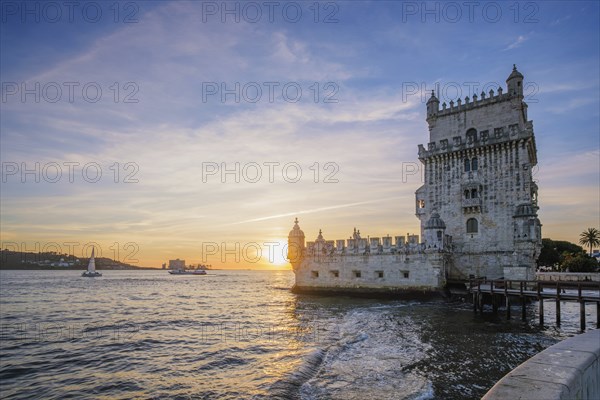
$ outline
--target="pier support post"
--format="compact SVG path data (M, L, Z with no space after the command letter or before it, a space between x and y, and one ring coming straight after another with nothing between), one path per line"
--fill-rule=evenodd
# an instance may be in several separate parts
M510 302L508 294L508 287L510 284L510 282L507 282L504 287L505 304L506 310L506 316L507 320L510 320L511 313L510 306Z
M493 295L492 296L492 311L494 315L496 315L498 311L498 300L497 296Z
M520 282L520 295L522 311L522 321L526 321L526 305L525 298L523 294L523 282Z
M596 321L596 328L600 329L600 302L596 302Z
M478 281L477 286L477 290L478 308L481 316L482 314L483 316L483 295L481 291L481 281Z
M477 295L476 293L472 293L472 296L473 310L475 314L477 311L477 301L478 303Z
M538 298L539 302L539 322L540 326L543 326L544 324L544 302L542 297L540 297Z
M578 284L578 298L580 305L580 328L581 332L584 332L586 323L585 316L585 301L582 296L582 288L581 284Z
M581 332L584 332L585 330L586 321L585 312L585 301L581 300L580 303L580 328Z
M559 326L561 325L561 317L560 298L560 285L561 284L557 283L556 292L556 325Z
M478 306L480 314L481 315L483 315L483 295L480 291L480 293L478 293Z

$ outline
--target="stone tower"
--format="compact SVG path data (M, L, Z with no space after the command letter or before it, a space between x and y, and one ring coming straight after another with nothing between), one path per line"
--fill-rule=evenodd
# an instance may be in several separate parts
M537 215L537 186L532 177L532 169L537 163L537 154L532 121L527 121L527 107L523 94L523 76L515 66L507 81L507 94L500 88L484 93L453 102L440 104L433 92L427 103L427 120L430 138L427 148L419 144L419 158L424 167L424 185L416 191L416 214L421 222L421 235L433 241L439 240L430 221L443 220L446 234L452 237L452 259L447 270L449 278L464 279L472 275L491 278L522 279L534 279L535 263L541 248L541 225Z

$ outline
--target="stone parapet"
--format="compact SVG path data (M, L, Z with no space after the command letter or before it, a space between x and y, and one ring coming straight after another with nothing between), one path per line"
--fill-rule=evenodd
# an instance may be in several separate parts
M600 330L595 330L567 339L552 346L531 358L510 372L488 391L488 392L481 400L529 399L527 400L595 400L600 399Z

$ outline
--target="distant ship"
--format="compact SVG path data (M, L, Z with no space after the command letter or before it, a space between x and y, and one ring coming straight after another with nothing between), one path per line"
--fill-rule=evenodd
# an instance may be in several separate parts
M103 275L101 273L96 271L95 268L95 247L94 249L93 247L91 256L89 261L87 271L82 272L82 277L99 277Z
M174 269L169 271L169 274L176 275L205 275L207 274L205 265L201 265L196 269L188 269L182 268Z

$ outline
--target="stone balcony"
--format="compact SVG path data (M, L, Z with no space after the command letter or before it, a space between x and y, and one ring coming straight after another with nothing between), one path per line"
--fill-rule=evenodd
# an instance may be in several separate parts
M480 173L479 171L467 171L462 173L462 182L465 183L477 183L481 180Z
M468 213L480 212L482 203L481 198L468 198L470 199L463 198L462 200L462 204L463 212Z

